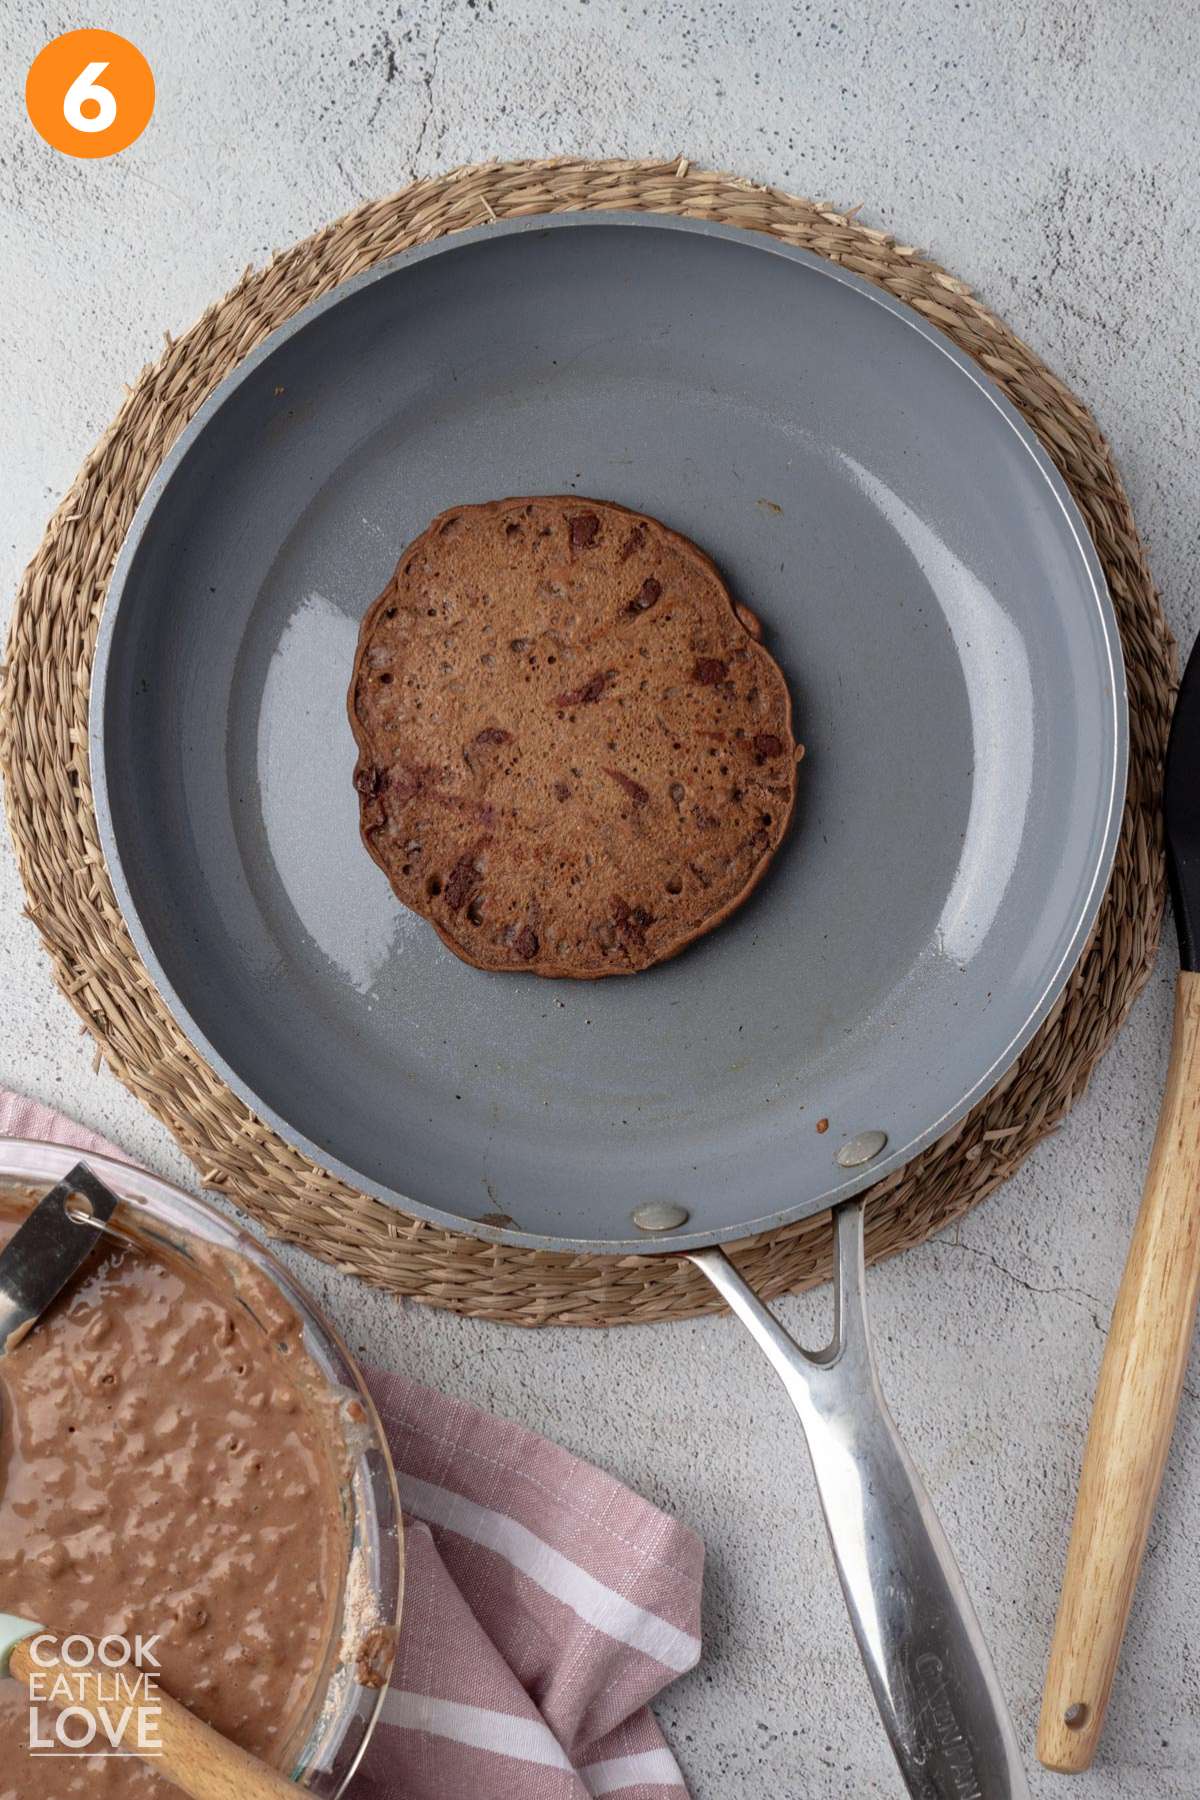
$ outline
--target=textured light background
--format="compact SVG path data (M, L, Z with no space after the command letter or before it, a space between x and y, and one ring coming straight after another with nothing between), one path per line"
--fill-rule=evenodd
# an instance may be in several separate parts
M1173 627L1189 642L1200 618L1200 446L1196 342L1200 316L1199 142L1195 129L1200 13L1184 0L1148 10L1115 0L896 0L888 6L717 0L453 0L369 6L364 0L221 0L202 8L113 1L94 21L26 0L1 0L7 74L0 97L0 392L5 450L0 499L0 614L52 508L138 368L242 271L355 203L462 160L549 154L677 154L849 206L928 250L969 282L1090 402L1117 449ZM630 1331L523 1334L400 1305L296 1257L358 1350L546 1431L693 1522L709 1544L705 1662L668 1692L660 1713L699 1800L896 1795L901 1792L844 1619L798 1431L750 1341L722 1320ZM959 1555L1030 1747L1086 1419L1165 1073L1174 950L1168 946L1153 984L1069 1125L957 1232L872 1273L870 1288L885 1387ZM1104 1800L1195 1800L1200 1776L1200 1361L1195 1356L1098 1766L1073 1784L1036 1770L1034 1793ZM185 1184L190 1172L164 1133L93 1060L38 951L6 840L0 850L0 1079L69 1110ZM132 36L157 72L158 112L140 142L112 162L69 162L35 137L19 103L25 67L49 36L88 21ZM780 1309L808 1339L823 1335L823 1301L802 1298Z

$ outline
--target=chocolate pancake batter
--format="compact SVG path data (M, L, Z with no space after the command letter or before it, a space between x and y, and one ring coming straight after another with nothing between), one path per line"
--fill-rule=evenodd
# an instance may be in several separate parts
M0 1609L34 1619L60 1632L157 1634L162 1686L225 1735L267 1761L283 1767L303 1734L326 1674L345 1561L333 1419L319 1374L302 1347L300 1324L274 1287L252 1267L196 1244L197 1263L146 1240L135 1247L106 1237L98 1252L25 1341L0 1363ZM26 1690L0 1680L0 1800L156 1800L176 1791L134 1757L63 1759L28 1755ZM0 1245L10 1236L20 1215L0 1209Z

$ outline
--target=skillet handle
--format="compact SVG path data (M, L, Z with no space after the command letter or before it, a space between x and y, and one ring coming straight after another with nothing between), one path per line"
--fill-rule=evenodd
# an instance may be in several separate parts
M835 1326L832 1344L818 1353L807 1353L795 1343L718 1248L691 1253L690 1258L724 1297L780 1375L801 1419L851 1622L879 1710L910 1794L920 1800L1028 1800L1029 1791L1005 1700L962 1579L919 1477L896 1432L881 1393L870 1344L865 1306L863 1203L855 1199L835 1210Z

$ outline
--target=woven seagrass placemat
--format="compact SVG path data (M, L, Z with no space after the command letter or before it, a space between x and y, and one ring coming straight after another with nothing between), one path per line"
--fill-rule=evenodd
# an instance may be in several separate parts
M973 356L1023 413L1062 472L1086 517L1109 579L1124 644L1131 704L1131 778L1114 873L1092 939L1059 1004L1006 1078L958 1127L871 1193L867 1252L874 1259L919 1242L968 1210L1008 1176L1077 1099L1147 976L1158 941L1164 885L1157 802L1174 681L1173 649L1127 500L1104 439L1085 406L955 278L888 235L822 205L679 163L553 161L464 167L360 207L243 278L141 374L53 517L20 586L10 632L0 729L8 815L31 914L50 954L55 976L115 1074L166 1124L209 1186L223 1191L276 1234L396 1292L459 1311L510 1322L603 1324L688 1317L721 1306L705 1280L676 1259L566 1256L496 1246L407 1218L320 1170L258 1120L186 1044L158 997L126 932L108 880L95 827L86 750L89 678L96 628L116 554L142 494L171 443L210 392L266 335L333 286L395 252L488 219L579 209L638 209L701 217L771 234L839 262L911 305ZM737 1259L765 1297L827 1276L830 1230L824 1217L748 1240Z

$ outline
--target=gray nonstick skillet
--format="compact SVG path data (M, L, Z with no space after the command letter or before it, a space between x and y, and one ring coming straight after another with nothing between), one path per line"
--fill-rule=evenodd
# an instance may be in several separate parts
M138 949L183 1031L253 1111L324 1166L409 1213L527 1247L690 1256L752 1331L788 1386L804 1426L851 1619L909 1792L935 1800L1027 1792L1004 1701L949 1550L881 1400L864 1317L861 1191L939 1138L999 1081L1055 1003L1093 925L1117 840L1126 766L1125 690L1117 628L1093 547L1062 482L1035 437L974 364L907 308L834 265L759 234L650 214L584 213L503 222L412 250L333 290L249 355L195 416L145 495L115 572L96 647L90 749L98 818L113 884ZM805 756L795 826L766 879L737 916L675 961L631 979L556 983L471 970L398 903L360 845L344 699L359 621L410 539L444 506L510 494L574 491L644 509L698 540L757 613L790 682ZM801 1353L745 1286L720 1244L832 1208L837 1251L835 1342L820 1355Z

